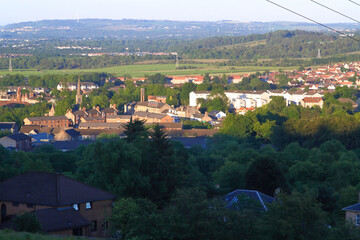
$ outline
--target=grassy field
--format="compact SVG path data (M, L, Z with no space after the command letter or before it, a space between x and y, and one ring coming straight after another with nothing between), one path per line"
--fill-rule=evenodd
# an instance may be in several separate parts
M33 75L54 74L76 74L80 73L101 72L105 72L110 73L116 76L122 76L125 74L129 74L134 77L143 77L147 74L152 75L150 74L161 73L168 76L179 75L179 76L192 75L199 75L207 73L220 75L224 73L229 74L236 74L253 73L258 71L273 70L290 70L297 69L297 66L291 67L273 67L251 66L237 66L233 67L227 66L223 66L219 67L211 64L181 64L178 66L189 66L189 65L197 67L196 69L175 69L175 64L145 64L141 65L137 64L138 65L128 65L105 68L95 69L82 69L60 70L44 70L40 71L34 70L22 70L18 71L8 72L8 70L0 69L0 76L3 76L7 74L21 74L27 76Z
M3 240L78 240L78 239L82 240L86 240L89 238L85 238L81 237L80 238L76 237L57 237L49 235L35 234L28 233L22 232L16 232L8 230L4 230L0 231L0 239ZM91 238L94 239L96 238Z

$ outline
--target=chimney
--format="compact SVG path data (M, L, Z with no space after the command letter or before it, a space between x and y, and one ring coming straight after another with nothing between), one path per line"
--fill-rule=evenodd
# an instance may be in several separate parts
M140 102L145 102L145 89L143 88L141 88L141 97Z
M113 103L112 108L117 111L117 108L115 103L114 105Z
M96 108L100 113L100 107L98 106Z
M84 106L82 110L85 111L86 111L86 108Z

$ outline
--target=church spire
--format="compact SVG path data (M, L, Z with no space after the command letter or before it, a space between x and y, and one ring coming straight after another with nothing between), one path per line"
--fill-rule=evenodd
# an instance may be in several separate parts
M77 104L81 105L82 101L81 89L80 76L78 79L77 89L76 100L76 104Z

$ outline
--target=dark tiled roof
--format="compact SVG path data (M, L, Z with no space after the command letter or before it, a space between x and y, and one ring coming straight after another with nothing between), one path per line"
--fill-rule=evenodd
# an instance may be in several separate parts
M106 117L108 118L106 119L129 119L133 116L129 115L111 115Z
M161 119L169 115L166 114L158 113L143 112L139 111L133 114L133 118L136 119L138 117L150 118Z
M31 139L29 136L22 133L16 133L18 134L13 134L6 137L8 137L16 141L20 141L24 140Z
M89 114L87 112L82 110L78 110L78 111L73 112L73 114L81 117L86 116Z
M224 199L227 203L227 207L231 207L236 203L238 202L238 197L236 196L242 195L251 199L255 201L260 203L264 211L267 211L267 205L272 203L274 200L275 199L271 197L258 191L252 190L242 190L238 189L224 196Z
M68 209L59 210L56 208L49 208L47 209L43 209L35 211L35 214L40 223L42 227L42 230L47 232L68 229L84 227L90 225L89 221L84 218L79 212L72 208Z
M94 141L87 140L83 140L81 141L55 141L53 145L57 150L64 151L70 151L74 150L82 145L84 145L86 146L94 142Z
M172 137L171 140L176 141L177 141L183 144L185 148L190 148L194 146L200 146L203 148L207 148L207 137Z
M0 122L0 129L10 129L15 128L16 124L15 122Z
M342 209L342 210L349 211L355 211L360 212L360 203L358 203L353 205L352 205L348 207Z
M113 199L114 195L62 175L53 173L31 172L27 172L0 183L0 200L5 201L27 203L31 203L40 205L59 206L71 205L75 203L79 203Z
M93 122L80 122L79 127L79 129L113 129L123 129L122 123L113 123L99 122L101 123Z
M141 106L145 106L153 108L161 108L166 105L167 105L167 104L159 102L138 102L137 105Z
M86 112L91 115L100 114L100 112L96 109L91 109Z
M102 109L101 112L104 113L115 113L119 112L117 111L113 108L104 108L106 109Z
M91 116L87 117L89 116L85 116L83 117L85 121L94 121L98 120L96 121L103 120L105 119L100 116Z

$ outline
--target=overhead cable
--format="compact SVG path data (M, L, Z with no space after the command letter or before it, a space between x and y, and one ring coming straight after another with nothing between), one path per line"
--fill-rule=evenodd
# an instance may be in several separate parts
M310 0L311 2L315 2L314 3L319 5L327 9L336 13L345 17L358 23L360 23L360 21L357 20L342 13L334 9L324 5L314 0Z
M272 4L277 6L290 12L308 20L317 24L330 30L339 34L347 37L355 41L360 42L360 40L345 34L340 31L326 25L316 21L312 19L294 11L281 5L269 0L265 0L268 2L272 3Z

